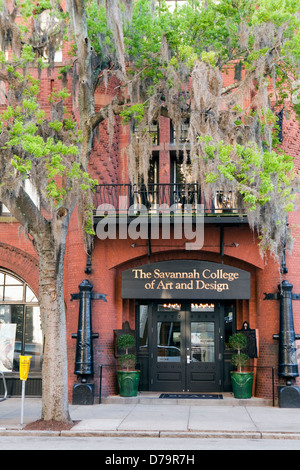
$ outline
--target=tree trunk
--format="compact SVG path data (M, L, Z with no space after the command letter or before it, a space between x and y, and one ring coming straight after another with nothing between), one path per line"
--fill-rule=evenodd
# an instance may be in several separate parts
M79 77L78 104L80 127L82 132L81 153L81 161L84 168L87 168L88 160L92 145L92 128L90 122L90 117L94 114L95 108L93 85L93 81L92 60L94 51L91 45L87 30L87 26L85 6L84 0L72 0L70 3L70 7L69 12L71 20L77 48L78 75Z
M63 422L70 422L68 399L68 382L66 332L66 322L63 287L63 271L65 248L65 242L56 243L53 234L46 233L40 236L37 244L37 248L39 256L39 291L40 305L42 317L42 324L44 336L44 347L42 381L43 385L42 389L43 393L42 398L42 420L52 420Z

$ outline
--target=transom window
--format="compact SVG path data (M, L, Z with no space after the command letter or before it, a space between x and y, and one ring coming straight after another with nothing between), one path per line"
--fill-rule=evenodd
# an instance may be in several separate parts
M13 364L12 371L19 371L19 355L27 355L32 356L30 370L37 372L41 371L42 363L42 346L43 342L42 337L40 310L37 297L28 284L18 277L8 271L0 270L0 370L6 360L7 343L8 339L1 336L1 325L15 325L16 333L15 338L9 340L11 346L14 342Z

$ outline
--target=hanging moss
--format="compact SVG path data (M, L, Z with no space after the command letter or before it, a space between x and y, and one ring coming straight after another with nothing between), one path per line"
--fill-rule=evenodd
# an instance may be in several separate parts
M178 144L181 137L182 123L189 121L188 138L183 150L183 168L187 170L187 160L191 161L191 181L199 181L206 198L214 198L220 190L235 192L238 205L246 209L251 226L261 236L261 248L271 248L272 254L279 255L285 238L290 239L290 231L285 222L287 213L293 206L297 180L287 176L291 171L280 158L280 152L272 153L275 147L276 112L288 99L286 89L292 73L295 78L300 57L296 48L299 32L299 20L292 2L278 10L273 8L273 3L259 2L256 8L246 0L238 5L223 1L201 3L188 0L185 6L170 13L164 1L146 0L90 0L86 2L76 2L79 11L73 11L72 2L67 2L67 11L71 18L59 8L59 2L52 0L38 5L30 1L22 4L25 21L32 17L34 35L24 29L21 35L15 23L17 8L10 10L5 4L0 12L0 43L3 51L10 46L20 61L7 70L1 65L0 76L10 83L7 100L15 107L22 102L27 80L21 81L16 72L23 68L24 77L33 62L40 70L44 62L38 59L46 56L51 69L56 51L67 31L70 41L75 28L74 21L79 21L76 27L88 28L90 35L85 42L93 47L81 48L87 56L82 61L78 56L69 72L73 74L73 107L77 107L76 95L82 92L82 73L90 72L91 82L84 88L89 104L83 99L81 105L87 104L80 122L84 138L79 145L86 165L91 149L93 131L103 119L107 119L110 146L114 137L114 115L122 113L123 123L130 125L132 135L127 154L130 180L134 183L147 182L152 149L149 127L163 115L172 120ZM114 76L119 82L114 101L97 114L87 116L86 111L94 113L93 92L102 81L107 89L109 78ZM66 129L56 130L47 126L45 120L38 130L44 138L58 136L71 142ZM237 62L240 68L238 79L224 87L225 74L236 66ZM59 100L53 104L52 121L62 121L63 104ZM247 179L241 177L245 172L245 159L250 150L260 162L260 167L253 160L246 172ZM25 62L22 55L27 41L35 58ZM274 172L267 170L271 159L274 165ZM230 147L229 161L223 155Z
M262 254L267 248L278 259L285 245L292 246L291 232L286 222L288 213L294 206L296 193L298 189L298 179L287 177L293 170L292 158L281 156L280 149L274 153L276 128L276 102L280 103L276 77L277 65L281 60L281 49L287 39L288 21L250 21L243 17L239 25L236 38L228 36L228 42L237 40L236 47L247 52L240 53L241 75L240 80L224 88L225 62L217 52L206 50L197 55L193 47L176 43L171 33L163 31L159 39L160 45L156 52L148 50L148 58L144 56L135 70L135 57L131 66L132 74L130 81L130 100L132 104L143 103L145 107L145 115L136 132L131 141L128 153L131 182L138 182L139 175L146 181L152 147L141 129L147 129L153 120L165 114L172 120L176 136L179 142L183 122L189 117L188 143L184 150L184 166L190 156L193 181L199 181L206 198L215 198L219 191L234 193L240 209L246 210L250 225L259 235ZM251 151L257 158L248 164L247 177L241 177L245 168L245 156ZM176 24L176 18L171 18L165 13L165 28L169 29L171 23ZM150 3L140 1L140 7L151 20L150 10L145 9L146 3L150 8ZM231 148L229 161L223 160L226 149ZM203 137L210 139L210 145L204 146ZM153 34L157 33L157 23L153 22ZM207 157L207 150L209 146L213 155ZM273 171L267 168L272 160ZM157 72L150 68L151 61ZM273 98L269 93L273 86ZM161 20L163 16L162 9L159 14ZM230 30L231 26L228 22L226 26Z

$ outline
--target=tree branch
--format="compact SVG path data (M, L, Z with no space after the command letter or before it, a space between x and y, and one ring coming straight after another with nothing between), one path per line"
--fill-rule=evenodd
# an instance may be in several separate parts
M91 149L92 143L92 129L90 125L90 116L94 114L95 108L93 84L92 55L94 52L89 39L87 29L85 6L84 0L70 0L69 12L72 23L72 27L75 37L77 48L77 56L79 83L78 105L80 121L80 125L82 132L81 158L84 166L86 168Z
M90 118L90 125L92 130L93 130L102 122L108 118L109 114L109 109L112 108L113 113L116 115L120 115L123 109L124 104L125 104L123 100L120 100L116 97L112 99L112 102L102 108L101 108L99 112L93 114Z
M222 92L221 93L222 95L226 94L234 89L239 87L242 83L242 81L237 81L239 82L235 82L231 84L226 87L222 88Z
M10 211L22 225L28 227L28 231L32 233L37 234L46 229L48 225L47 219L42 215L40 210L37 207L22 186L18 190L14 190L4 189L0 190L1 197L1 201L7 206Z

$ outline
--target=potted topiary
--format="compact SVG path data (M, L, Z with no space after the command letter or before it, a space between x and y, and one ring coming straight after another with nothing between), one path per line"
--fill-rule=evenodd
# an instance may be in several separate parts
M249 361L249 356L242 352L247 346L247 339L244 334L240 333L236 333L229 338L229 347L234 350L238 353L233 355L231 361L232 365L238 369L237 371L231 371L231 380L234 396L236 398L243 398L241 399L251 398L252 394L253 378L253 372L248 372L242 371L242 367L247 366Z
M133 336L129 334L122 334L118 339L117 345L120 350L124 350L125 354L121 355L119 358L119 363L122 370L118 370L118 380L120 396L125 397L132 397L137 396L140 375L140 371L135 370L136 360L136 356L129 353L129 349L134 348L135 344L135 340Z

